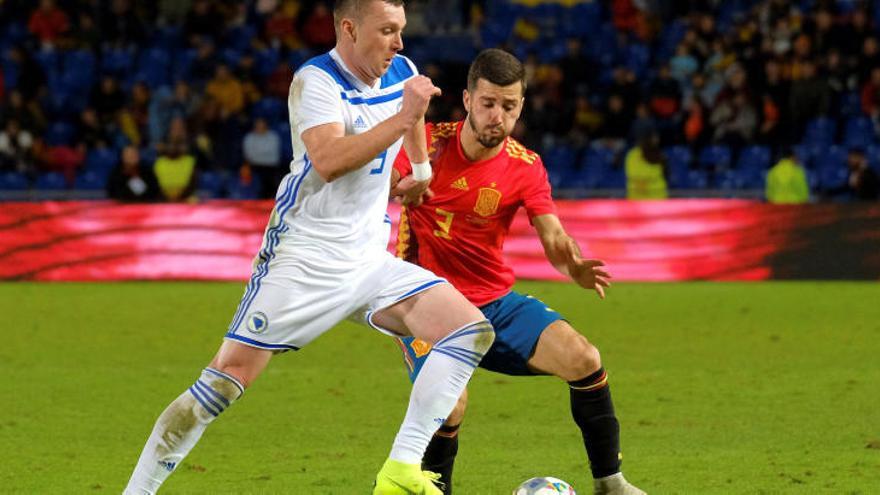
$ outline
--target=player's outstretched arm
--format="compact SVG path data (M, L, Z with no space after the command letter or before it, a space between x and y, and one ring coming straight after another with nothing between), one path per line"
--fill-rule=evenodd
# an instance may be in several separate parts
M596 291L603 300L605 296L604 288L610 287L611 275L603 268L604 262L600 260L582 258L581 251L575 240L566 233L558 217L552 213L533 217L532 222L537 231L548 260L558 271L568 276L576 283L583 288Z
M441 93L426 76L415 76L404 84L403 101L400 112L364 133L353 135L345 135L343 123L330 123L316 126L305 131L301 136L314 169L325 180L330 182L369 163L402 136L422 122L431 97ZM424 126L418 128L421 133Z

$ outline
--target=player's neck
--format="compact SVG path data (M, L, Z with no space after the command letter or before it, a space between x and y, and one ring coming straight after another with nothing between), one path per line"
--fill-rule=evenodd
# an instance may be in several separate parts
M356 65L353 63L354 59L351 47L343 44L337 44L335 48L337 53L342 60L347 70L369 87L373 87L378 79L373 77L372 77Z
M506 139L493 148L486 148L477 140L477 136L466 120L462 126L460 137L461 150L465 158L472 162L480 162L497 156L500 152L505 143Z

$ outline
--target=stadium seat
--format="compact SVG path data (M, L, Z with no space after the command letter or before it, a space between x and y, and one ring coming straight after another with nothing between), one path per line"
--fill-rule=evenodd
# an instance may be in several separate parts
M765 146L754 145L746 147L741 151L738 159L736 168L739 170L758 171L765 171L771 166L771 152L769 148Z
M287 120L287 110L285 102L271 97L264 97L253 104L251 113L254 118L260 117L266 119L270 126L272 126L283 120Z
M260 183L257 177L253 177L250 183L246 184L242 182L239 176L236 174L231 176L230 176L226 183L226 187L228 198L240 200L249 199L255 199L259 197L260 191Z
M70 145L75 135L75 128L69 123L63 121L59 121L51 124L48 129L45 136L46 144L49 146Z
M117 76L123 76L131 70L134 61L133 52L131 49L116 47L112 47L102 51L101 61L100 66L102 73Z
M85 169L100 175L105 175L110 173L116 166L119 160L118 153L112 149L103 149L99 148L88 151L85 161Z
M74 183L74 188L80 190L101 190L105 189L107 181L107 176L103 176L93 171L86 171L76 176Z
M35 183L35 189L42 190L49 190L54 191L67 189L67 182L65 177L63 174L56 172L51 172L47 173L39 174Z
M224 186L226 180L225 175L222 173L210 171L206 171L199 173L198 178L197 189L199 197L207 199L223 198Z
M731 163L731 151L729 147L722 145L711 145L702 149L699 154L698 161L699 166L705 169L716 170L724 169L729 167Z
M0 174L0 190L9 191L16 191L27 190L29 187L29 180L25 175L17 172L7 172Z
M880 175L880 145L874 144L866 148L865 153L870 166Z
M874 125L870 118L866 117L852 117L846 121L843 142L844 146L851 148L855 147L864 148L876 142L876 137L874 129Z
M844 117L852 117L862 115L861 100L861 96L858 92L852 91L841 95L839 104L840 106L840 114Z
M834 142L837 128L836 122L830 118L824 117L819 117L808 122L804 136L803 144L822 145L829 145Z
M576 158L574 150L570 147L565 145L557 145L550 148L541 155L546 168L551 169L564 170L573 167L576 163Z

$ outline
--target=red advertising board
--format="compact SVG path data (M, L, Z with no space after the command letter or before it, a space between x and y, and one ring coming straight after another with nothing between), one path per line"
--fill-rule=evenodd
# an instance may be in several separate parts
M632 202L621 200L558 201L559 214L568 231L575 237L589 256L604 259L617 280L664 281L689 280L836 279L880 279L880 205L869 204L778 206L751 201L721 200L674 200L658 202ZM259 247L272 202L220 201L199 204L126 205L109 202L0 203L0 280L245 280L250 274L251 262ZM524 214L515 219L504 252L519 277L534 279L562 279L544 258L541 245ZM399 209L394 205L390 212L396 224Z

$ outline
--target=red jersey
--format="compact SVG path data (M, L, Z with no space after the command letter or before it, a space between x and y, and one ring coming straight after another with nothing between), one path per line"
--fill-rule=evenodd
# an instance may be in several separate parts
M431 186L435 196L416 208L404 207L401 213L397 249L398 256L428 269L452 283L467 299L479 307L507 295L515 280L514 271L503 262L502 247L515 214L520 206L524 206L530 218L556 212L546 171L539 156L512 138L507 137L501 150L495 157L473 163L464 156L460 139L463 122L426 125L428 149L434 175ZM394 165L403 177L411 172L411 163L402 147Z

